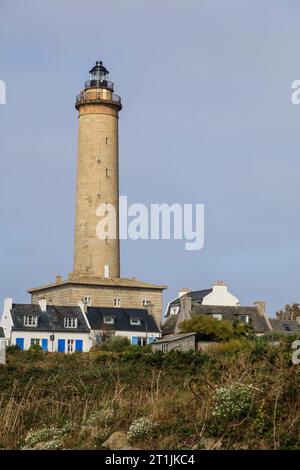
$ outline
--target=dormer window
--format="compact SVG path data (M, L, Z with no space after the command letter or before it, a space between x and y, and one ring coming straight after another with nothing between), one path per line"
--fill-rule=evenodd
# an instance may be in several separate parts
M141 325L141 319L136 317L131 317L130 320L130 324L135 326L140 325Z
M114 317L110 316L104 316L104 323L107 324L114 324Z
M176 307L171 307L170 312L171 315L177 315L179 312L179 308L181 307L177 306L174 306Z
M223 317L222 314L213 314L213 318L217 320L222 320Z
M24 316L24 326L29 327L36 327L37 325L37 316L33 315L28 315Z
M119 298L114 298L114 307L121 307L121 299Z
M247 324L249 323L249 315L240 315L239 318L240 321Z
M78 322L77 318L65 318L64 321L64 327L67 328L77 328L77 324Z

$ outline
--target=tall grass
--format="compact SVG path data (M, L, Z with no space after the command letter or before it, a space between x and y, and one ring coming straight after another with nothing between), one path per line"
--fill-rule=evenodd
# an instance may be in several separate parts
M61 448L102 448L102 443L114 430L127 432L132 422L142 417L148 417L155 425L155 432L152 437L138 443L138 447L156 449L201 448L202 438L209 437L226 449L243 447L279 449L280 448L300 448L300 368L291 363L291 351L286 343L277 348L252 342L238 349L236 343L205 353L200 352L187 354L173 353L165 355L146 353L108 353L98 352L68 356L39 352L29 352L8 354L8 365L0 367L0 448L17 449L24 447L27 434L47 428L59 431L68 426L57 445ZM252 397L248 407L241 408L243 413L235 416L233 411L230 415L213 414L220 389L230 391L235 384L251 388ZM228 400L235 400L234 395L230 395ZM235 410L234 402L229 409Z

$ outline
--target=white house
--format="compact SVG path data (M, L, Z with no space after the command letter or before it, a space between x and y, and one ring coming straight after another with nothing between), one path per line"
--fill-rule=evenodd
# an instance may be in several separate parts
M98 307L88 307L87 312L87 317L91 328L92 338L95 343L101 343L109 336L114 335L127 337L133 345L142 345L151 344L155 339L160 338L161 334L160 330L156 322L154 317L151 313L151 305L147 305L147 309Z
M160 330L151 312L152 304L147 305L147 309L128 309L116 307L111 308L105 307L88 307L83 304L76 306L59 306L47 305L46 300L42 300L37 304L16 304L8 297L4 303L4 309L0 321L0 331L7 344L18 345L21 350L27 350L33 345L38 344L43 350L51 352L73 353L77 351L88 352L94 344L100 344L109 336L115 335L127 337L133 345L143 345L150 344L157 338L161 336Z
M89 351L92 345L92 341L90 337L90 328L85 313L80 307L58 306L47 305L46 300L41 300L38 305L32 304L15 304L9 298L4 301L4 309L0 321L0 325L3 329L4 335L7 341L11 345L18 345L21 350L27 350L33 345L38 344L46 351L68 353L79 351L85 352Z
M183 288L180 290L177 297L168 303L167 308L165 314L166 319L171 315L178 315L180 312L181 297L185 296L191 298L192 304L195 305L225 306L239 306L240 304L239 299L229 292L228 287L223 281L218 281L213 284L212 288L205 289L196 291L189 291L189 289Z

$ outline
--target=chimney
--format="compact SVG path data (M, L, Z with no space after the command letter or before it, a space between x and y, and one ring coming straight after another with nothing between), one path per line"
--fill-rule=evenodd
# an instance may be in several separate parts
M186 294L186 295L180 297L180 315L182 315L184 317L182 321L185 319L187 319L191 316L189 314L192 308L192 299L190 295Z
M220 290L220 289L228 291L228 287L226 283L222 280L219 280L215 282L214 283L212 287L213 291L215 291Z
M258 310L261 315L264 316L266 315L266 302L264 301L255 301L254 304L255 308L256 306Z
M5 298L4 301L4 312L10 311L12 308L12 304L13 302L12 298Z
M62 282L62 277L59 275L56 276L56 282L55 280L56 284L58 284Z
M154 316L154 304L149 302L149 304L148 302L145 306L145 309L148 311L149 315Z
M271 324L267 314L266 311L266 302L264 301L256 301L255 300L254 305L257 309L260 315L264 317L268 326L269 330L273 331L273 328Z
M180 298L181 297L190 291L189 290L188 288L181 288L178 293L178 297Z
M39 300L38 303L40 307L42 312L46 312L47 310L47 300L44 298L43 298Z
M180 332L180 328L179 327L180 323L191 318L192 300L191 296L190 296L186 293L180 297L180 309L175 328L175 334L179 333Z

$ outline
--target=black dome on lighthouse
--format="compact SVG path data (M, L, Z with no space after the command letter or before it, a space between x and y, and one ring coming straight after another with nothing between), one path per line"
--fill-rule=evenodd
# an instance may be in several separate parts
M96 61L96 63L94 67L89 71L90 74L94 74L98 72L99 72L106 75L107 74L110 72L103 66L103 62L101 61Z

